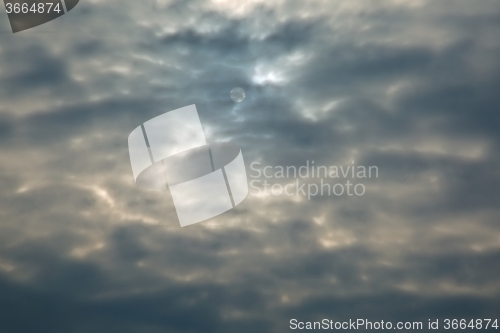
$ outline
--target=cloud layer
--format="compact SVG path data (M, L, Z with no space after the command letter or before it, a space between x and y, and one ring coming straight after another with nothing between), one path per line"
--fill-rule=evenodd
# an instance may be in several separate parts
M363 318L398 321L443 318L488 318L498 315L500 286L499 255L500 137L497 129L500 79L500 5L495 0L460 1L391 0L379 1L208 1L194 0L162 1L83 0L72 12L37 29L15 34L0 33L0 289L0 332L288 332L290 318L302 320ZM367 193L361 197L323 197L251 196L235 210L195 226L180 228L170 194L139 189L133 181L127 148L127 136L137 125L162 113L196 103L208 141L231 141L242 147L246 164L300 166L313 159L318 165L378 165L380 177L366 181ZM245 88L246 100L236 105L228 95L235 86Z

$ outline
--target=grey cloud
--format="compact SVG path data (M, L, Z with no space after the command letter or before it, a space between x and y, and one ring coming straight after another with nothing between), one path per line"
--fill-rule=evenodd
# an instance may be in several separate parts
M426 3L412 8L408 2L369 4L359 1L262 3L235 10L236 3L191 1L153 2L113 1L81 2L71 13L50 23L56 33L25 35L1 46L0 100L0 309L0 332L289 332L288 321L293 317L303 320L365 318L392 321L495 316L498 311L498 275L494 268L498 252L498 136L496 128L499 83L498 44L492 32L498 31L498 7L489 0L471 2ZM284 197L249 198L235 210L201 224L180 229L169 192L145 191L134 186L126 144L128 135L137 125L162 113L195 103L210 141L230 140L242 147L246 165L258 160L264 165L304 165L307 159L322 165L343 165L354 158L357 164L379 166L380 178L366 180L367 194L359 198L318 197L302 201ZM236 105L228 98L231 88L242 86L248 95L244 102Z

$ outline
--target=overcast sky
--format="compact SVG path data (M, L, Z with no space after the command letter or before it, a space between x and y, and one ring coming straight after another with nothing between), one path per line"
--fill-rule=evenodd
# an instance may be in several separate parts
M11 34L5 15L1 17L0 52L0 333L24 333L289 332L289 320L358 319L413 321L440 318L492 318L500 311L500 130L500 2L496 0L328 0L211 0L82 0L70 13L49 23L21 33ZM308 160L323 165L378 165L380 178L365 180L366 194L360 197L326 197L250 196L237 208L205 222L181 229L169 192L146 191L134 185L127 147L127 136L137 126L159 114L195 103L208 141L230 141L241 146L247 169L256 160L264 165L302 166ZM235 104L228 94L236 86L246 90L246 100Z

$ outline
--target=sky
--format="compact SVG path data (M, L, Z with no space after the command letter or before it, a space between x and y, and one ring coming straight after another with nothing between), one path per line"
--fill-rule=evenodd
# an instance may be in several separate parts
M290 332L289 321L369 319L397 322L497 317L500 309L500 154L500 38L500 2L496 0L328 0L155 0L82 0L70 13L36 28L12 35L4 10L0 15L0 333L37 333ZM208 141L233 142L241 147L249 176L251 164L299 167L312 160L318 165L377 165L380 177L363 180L367 192L362 196L260 196L251 194L236 208L207 221L181 229L170 193L144 190L134 184L127 145L128 134L140 124L163 113L195 103ZM239 104L231 100L230 91L236 87L244 88L247 97ZM284 186L290 179L273 179Z

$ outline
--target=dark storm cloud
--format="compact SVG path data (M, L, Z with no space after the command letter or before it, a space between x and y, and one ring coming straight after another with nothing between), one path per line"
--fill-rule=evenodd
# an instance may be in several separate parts
M498 6L492 1L428 3L416 0L370 4L356 1L323 3L312 1L238 3L230 1L81 2L71 13L51 23L57 33L25 35L0 46L0 106L0 229L0 332L289 332L288 321L293 317L303 320L364 318L399 321L451 317L488 317L497 314L498 276L494 266L498 253L498 132L496 128L499 80ZM195 102L209 141L229 140L242 146L247 167L256 160L265 165L304 165L308 159L323 165L378 165L380 178L366 180L367 193L364 197L262 198L251 196L236 209L204 223L180 229L169 192L148 192L134 187L126 144L128 135L138 124L163 113ZM238 85L248 93L244 103L233 104L228 92Z

